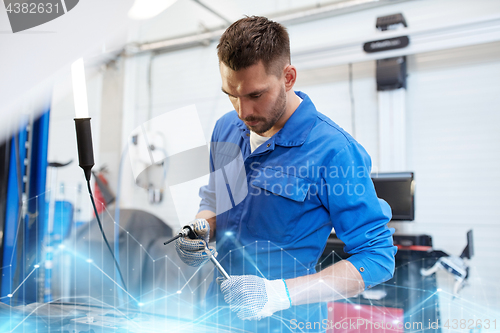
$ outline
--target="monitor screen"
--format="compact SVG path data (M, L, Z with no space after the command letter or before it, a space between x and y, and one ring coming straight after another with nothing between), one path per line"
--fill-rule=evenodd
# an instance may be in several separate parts
M397 173L377 173L371 175L375 188L378 197L386 201L391 206L392 212L392 220L406 221L410 221L414 220L414 179L412 172L401 172Z

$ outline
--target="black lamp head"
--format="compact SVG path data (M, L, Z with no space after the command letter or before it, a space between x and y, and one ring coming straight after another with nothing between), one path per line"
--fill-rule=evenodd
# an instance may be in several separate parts
M75 118L75 124L76 130L78 151L79 161L79 165L84 171L87 182L91 180L91 170L94 165L94 161L92 139L90 121L91 118Z

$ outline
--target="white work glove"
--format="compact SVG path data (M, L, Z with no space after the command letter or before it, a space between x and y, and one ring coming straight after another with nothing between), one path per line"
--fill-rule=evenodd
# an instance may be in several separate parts
M199 237L198 239L191 239L187 237L181 237L176 240L175 245L177 253L183 262L190 266L197 267L203 264L210 259L210 254L206 251L206 246L208 246L210 231L210 224L204 219L197 219L189 224ZM213 256L218 256L215 248L210 246L209 249Z
M287 309L291 306L291 301L284 280L269 280L252 275L242 275L240 276L232 276L228 279L222 282L221 286L221 290L224 295L224 300L229 304L232 311L236 312L239 318L245 320L259 320L262 318L271 316L274 312Z

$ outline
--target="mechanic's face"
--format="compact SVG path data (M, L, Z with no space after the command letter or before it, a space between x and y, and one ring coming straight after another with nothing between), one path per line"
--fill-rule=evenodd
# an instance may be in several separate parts
M280 78L273 74L267 74L263 63L260 62L247 68L236 71L232 70L223 63L220 63L220 69L222 80L222 90L228 95L231 102L237 112L240 119L245 122L248 128L258 134L263 134L269 131L285 113L287 100L284 75Z

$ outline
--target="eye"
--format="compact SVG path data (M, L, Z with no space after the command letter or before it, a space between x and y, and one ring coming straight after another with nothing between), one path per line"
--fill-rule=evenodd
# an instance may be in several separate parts
M259 94L255 95L250 95L250 98L253 99L257 99L261 97L262 95L263 94Z

